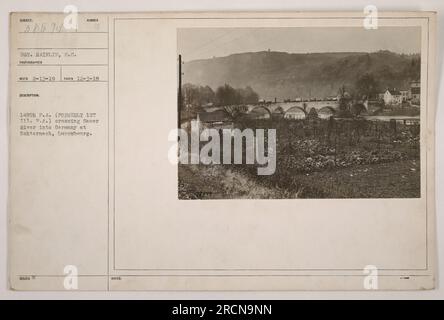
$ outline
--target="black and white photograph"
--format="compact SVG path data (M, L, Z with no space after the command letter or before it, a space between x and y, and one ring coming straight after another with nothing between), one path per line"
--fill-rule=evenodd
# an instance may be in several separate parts
M261 6L256 2L242 9L240 2L230 8L184 8L177 0L171 10L132 8L122 3L116 8L72 3L53 11L35 6L8 7L3 32L4 90L4 223L5 247L0 255L3 265L0 293L10 299L54 297L58 299L95 298L174 299L162 307L164 318L268 316L289 313L265 299L422 298L443 296L439 245L443 232L439 221L442 167L442 121L439 106L444 96L442 77L442 5L400 7L376 2L315 8ZM195 298L224 300L206 305L191 301Z
M421 197L420 142L421 88L421 27L403 27L368 28L360 27L199 28L182 28L177 30L178 64L178 125L188 140L181 150L189 150L193 159L193 132L197 137L197 153L208 155L212 161L204 161L194 152L198 159L181 161L178 166L178 199L221 199L370 198L417 198ZM207 129L214 129L210 139L199 139ZM272 168L265 174L259 174L259 167ZM260 149L264 151L262 157L262 163L258 158ZM263 145L258 148L260 138Z

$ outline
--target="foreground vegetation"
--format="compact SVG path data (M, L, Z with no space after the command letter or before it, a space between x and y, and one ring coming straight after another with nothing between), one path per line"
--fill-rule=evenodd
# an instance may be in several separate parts
M179 167L179 197L183 199L192 198L206 199L221 198L407 198L420 197L419 125L409 125L379 121L369 121L361 119L347 120L311 120L289 121L281 119L270 121L256 121L238 123L239 128L277 128L277 171L271 176L257 176L256 165L196 165L192 166L184 165Z

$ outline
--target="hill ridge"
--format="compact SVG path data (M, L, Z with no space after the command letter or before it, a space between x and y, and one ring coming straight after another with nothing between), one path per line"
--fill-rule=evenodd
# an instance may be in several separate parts
M277 51L264 51L237 53L221 57L194 60L184 63L183 72L183 83L191 83L197 85L207 85L214 89L226 83L234 87L242 87L251 86L263 99L290 99L298 97L323 97L336 95L339 88L344 85L351 91L360 75L371 73L377 80L381 91L388 87L407 88L411 79L419 79L420 67L419 54L401 54L386 50L371 52L332 52L292 53Z

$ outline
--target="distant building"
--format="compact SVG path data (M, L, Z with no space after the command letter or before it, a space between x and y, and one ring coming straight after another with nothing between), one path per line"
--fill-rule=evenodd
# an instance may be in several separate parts
M403 101L401 92L395 88L393 89L387 89L384 94L384 98L383 99L385 104L388 105L395 104L399 104Z
M420 81L416 80L414 81L412 81L410 85L410 97L412 100L412 102L416 102L419 103L420 99Z
M396 88L392 89L388 88L384 93L378 93L378 100L383 100L386 105L395 104L399 104L406 101L410 101L413 104L419 104L420 98L420 81L416 80L410 83L410 89L397 90Z
M402 97L402 101L405 101L410 100L411 96L410 94L410 90L400 90L401 95Z

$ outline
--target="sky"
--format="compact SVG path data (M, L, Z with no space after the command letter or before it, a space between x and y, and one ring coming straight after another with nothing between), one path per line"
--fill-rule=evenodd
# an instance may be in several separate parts
M367 30L361 27L299 27L288 28L184 28L178 30L178 53L182 55L184 61L226 56L235 53L264 51L268 50L295 53L326 52L373 52L381 50L388 50L399 53L420 53L421 41L421 27L381 27L375 30Z

